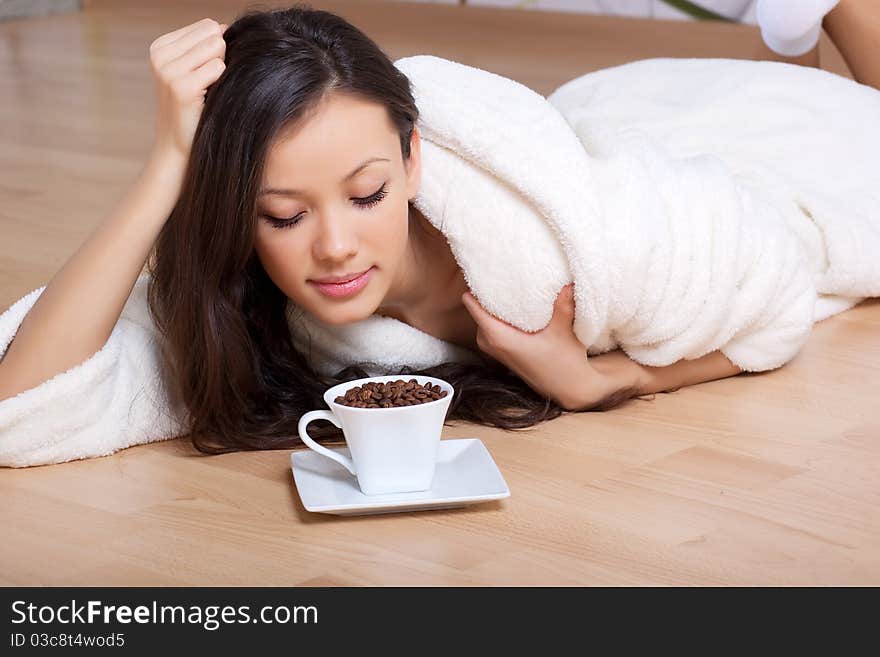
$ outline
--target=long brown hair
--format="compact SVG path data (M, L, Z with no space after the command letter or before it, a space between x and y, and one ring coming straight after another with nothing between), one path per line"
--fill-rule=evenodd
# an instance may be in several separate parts
M288 299L266 274L255 252L256 197L269 145L278 132L307 114L329 92L344 92L384 105L398 131L404 163L410 158L410 139L419 114L407 79L375 42L340 16L299 3L287 9L247 11L226 29L226 70L207 91L180 196L156 242L148 267L151 275L148 290L150 312L161 337L162 370L172 404L182 416L194 446L204 453L286 448L303 444L297 433L297 422L306 411L324 407L322 395L329 386L369 375L358 363L327 377L314 370L306 358L294 348L286 311ZM559 416L565 409L539 394L499 362L478 353L481 363L448 362L426 369L403 368L391 374L421 374L445 379L457 389L446 420L463 420L510 430L525 428ZM309 430L317 439L340 440L341 432L327 421ZM606 410L637 393L627 388L610 396L589 410Z

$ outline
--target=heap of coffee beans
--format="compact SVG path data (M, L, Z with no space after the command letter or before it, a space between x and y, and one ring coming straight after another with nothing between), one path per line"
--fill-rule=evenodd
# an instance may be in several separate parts
M349 389L344 395L337 396L334 401L338 404L361 408L384 408L415 405L430 402L445 397L448 393L438 385L429 383L423 386L413 378L408 381L400 380L385 382L367 382Z

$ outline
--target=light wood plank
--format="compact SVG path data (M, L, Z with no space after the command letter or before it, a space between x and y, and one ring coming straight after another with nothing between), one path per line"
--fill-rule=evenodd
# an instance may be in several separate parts
M464 509L344 518L306 512L294 487L287 450L203 456L181 439L131 448L109 457L45 467L0 470L0 525L0 585L487 585L880 584L880 426L875 399L880 377L880 301L873 300L817 325L808 345L793 361L777 371L702 384L602 413L570 414L529 431L509 432L465 424L445 428L443 438L481 437L511 486L511 498ZM90 0L83 13L0 23L0 303L4 308L51 277L135 178L152 139L153 101L146 49L155 36L206 16L229 22L242 6L237 2ZM516 78L543 94L581 73L648 56L760 58L765 53L755 26L649 20L396 2L394 12L380 14L381 2L340 1L311 3L343 14L377 40L393 58L427 51ZM820 51L825 69L849 76L833 44L823 34Z

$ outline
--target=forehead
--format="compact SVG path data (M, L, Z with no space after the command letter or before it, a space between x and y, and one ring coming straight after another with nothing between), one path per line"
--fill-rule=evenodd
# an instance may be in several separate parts
M267 155L266 168L267 176L278 170L289 172L294 168L306 173L310 170L319 169L326 165L332 168L344 168L352 164L354 159L362 159L367 155L380 155L389 156L388 147L398 143L398 136L384 106L368 100L344 94L329 94L310 112L294 124L282 129L270 145Z

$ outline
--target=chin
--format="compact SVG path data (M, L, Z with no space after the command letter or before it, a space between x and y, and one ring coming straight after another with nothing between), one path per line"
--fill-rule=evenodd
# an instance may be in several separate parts
M372 305L359 305L359 307L336 308L326 305L322 305L319 313L314 313L326 324L336 326L342 326L355 323L364 320L374 313L374 309Z
M331 316L322 316L321 319L325 324L333 326L343 326L360 321L361 318L351 318L349 313L344 317L340 317L340 313L336 313Z

